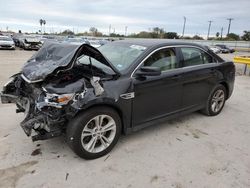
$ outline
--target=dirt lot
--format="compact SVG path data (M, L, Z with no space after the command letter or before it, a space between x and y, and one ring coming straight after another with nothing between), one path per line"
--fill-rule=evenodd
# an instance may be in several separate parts
M148 187L179 188L191 187L206 188L250 187L250 118L249 114L250 106L250 76L237 76L233 96L228 100L222 113L215 117L206 117L199 113L194 113L160 125L153 126L136 133L121 138L114 150L108 155L92 161L87 161L79 158L69 149L63 138L58 138L33 143L24 133L19 124L22 119L22 114L15 114L15 105L0 105L0 187L22 187L26 188L41 187L84 187L88 188L101 187L144 188ZM6 82L9 76L18 71L22 65L34 52L18 50L14 51L0 51L0 87ZM231 59L234 55L223 55L224 58ZM242 66L237 66L237 70L240 74Z

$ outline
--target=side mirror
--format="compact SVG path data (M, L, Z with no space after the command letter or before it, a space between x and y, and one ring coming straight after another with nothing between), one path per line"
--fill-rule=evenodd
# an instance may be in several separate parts
M155 67L145 66L137 70L135 74L140 77L151 76L159 76L161 73L161 71L159 67Z

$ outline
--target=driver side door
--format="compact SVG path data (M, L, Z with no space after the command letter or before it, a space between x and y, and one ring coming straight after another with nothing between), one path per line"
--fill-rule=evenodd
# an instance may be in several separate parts
M155 76L149 76L141 77L136 75L136 70L132 78L134 88L135 96L133 100L132 111L132 117L133 125L135 126L152 121L153 120L167 116L178 112L181 108L182 88L181 78L182 74L182 70L180 66L179 56L174 48L165 47L155 51L150 54L141 64L139 68L145 66L159 67L161 70L161 75Z

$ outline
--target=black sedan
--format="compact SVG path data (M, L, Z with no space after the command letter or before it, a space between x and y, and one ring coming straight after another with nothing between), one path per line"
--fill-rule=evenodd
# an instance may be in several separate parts
M17 112L25 112L26 116L21 126L26 134L32 137L33 141L46 139L65 134L70 147L81 157L87 159L92 159L100 157L108 153L114 147L122 133L127 134L147 126L199 110L209 116L214 116L220 113L226 101L231 95L234 87L235 69L233 62L226 62L207 48L196 44L171 42L163 40L126 40L109 43L97 49L86 44L80 46L71 44L46 42L43 46L24 66L20 73L16 74L4 87L1 96L2 103L8 103L12 102L17 104Z

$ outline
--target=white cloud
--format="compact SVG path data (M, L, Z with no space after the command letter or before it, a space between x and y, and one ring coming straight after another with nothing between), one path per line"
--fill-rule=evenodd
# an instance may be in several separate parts
M186 33L197 33L204 34L207 32L208 20L213 20L211 30L211 34L217 32L223 26L225 30L228 24L227 17L234 17L235 19L232 23L232 32L240 33L244 30L249 29L247 22L249 22L250 12L249 14L250 0L244 0L233 1L223 0L181 0L177 1L171 0L156 0L152 1L146 0L128 0L124 1L106 0L85 1L79 0L25 0L13 0L5 2L0 8L0 28L4 28L8 25L16 29L22 29L32 31L40 29L38 20L42 18L46 20L48 29L52 28L59 30L67 28L78 28L78 31L86 30L93 25L103 32L107 32L109 24L118 32L123 33L125 26L128 26L130 32L136 32L157 26L162 27L168 31L182 32L183 16L187 17Z

